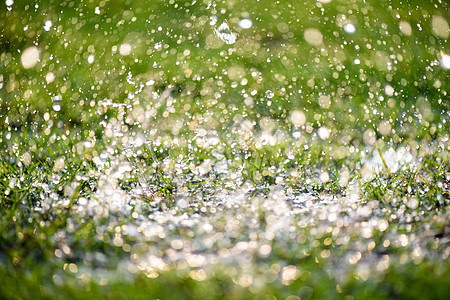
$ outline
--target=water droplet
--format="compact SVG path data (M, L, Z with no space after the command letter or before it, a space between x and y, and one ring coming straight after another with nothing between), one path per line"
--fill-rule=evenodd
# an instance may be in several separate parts
M308 43L314 46L318 46L322 45L323 41L323 36L321 32L317 29L315 28L306 28L304 32L304 37L307 43Z
M407 205L408 205L408 207L412 209L416 209L418 207L419 203L418 199L416 197L412 197L409 201Z
M266 96L268 99L272 99L274 97L274 93L270 90L267 90L266 92Z
M324 127L320 127L318 130L318 134L321 139L324 140L328 139L330 136L330 130L328 128Z
M329 95L321 95L318 100L319 104L322 108L326 109L330 108L331 103L331 99Z
M399 26L400 31L404 34L404 35L409 36L412 34L412 30L411 26L408 22L404 21L400 21Z
M45 77L46 81L48 84L53 82L55 78L54 74L52 73L54 72L51 72L47 73Z
M450 56L441 51L440 53L441 55L441 60L440 60L442 68L446 69L446 70L450 69Z
M186 209L188 206L188 202L185 198L181 198L177 200L176 205L181 209Z
M330 178L329 173L326 171L322 172L320 175L320 180L323 182L321 183L325 183L329 182Z
M52 107L54 111L60 111L61 109L61 103L62 97L59 95L52 97Z
M378 127L380 133L384 136L389 136L391 133L392 127L388 120L384 120L382 121L381 121Z
M253 23L251 19L247 18L243 18L239 20L238 25L240 28L244 29L248 29L252 27Z
M392 86L388 84L389 85L386 85L384 90L386 95L389 96L393 96L395 91L393 87Z
M432 30L434 34L440 38L446 39L449 35L449 25L444 17L438 15L434 15L432 18Z
M224 22L214 31L219 38L227 44L233 44L236 42L237 36L235 33L232 33L227 23L225 22Z
M121 45L120 44L119 52L122 56L126 56L130 54L132 50L132 48L130 44L129 43L125 43Z
M25 69L29 69L33 67L38 63L39 59L39 51L37 47L33 46L28 48L22 53L21 60L22 64Z
M299 127L305 124L306 120L306 116L305 115L302 111L295 110L291 112L290 119L291 121L295 127Z
M49 20L45 22L43 27L45 31L50 31L52 24L52 22L53 21Z
M364 132L363 137L364 142L368 145L372 145L375 144L376 140L376 133L372 129L368 129Z
M218 18L216 16L212 16L211 18L210 16L210 21L209 23L212 27L213 26L217 23Z
M346 33L353 34L356 32L356 28L354 24L350 23L346 23L348 24L345 24L343 28Z
M215 172L219 174L226 174L228 171L228 164L226 160L224 159L222 160L217 162L214 167Z

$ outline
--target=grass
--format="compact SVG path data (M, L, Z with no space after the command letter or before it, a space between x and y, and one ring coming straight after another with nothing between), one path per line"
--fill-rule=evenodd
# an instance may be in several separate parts
M10 7L0 3L0 298L11 299L107 298L116 299L162 298L201 299L365 299L370 298L447 299L450 268L448 260L449 149L448 68L444 60L449 51L445 28L448 5L440 2L390 1L309 1L261 2L257 5L243 1L208 3L154 1L145 5L130 1L52 2L35 4L18 0ZM223 44L213 31L225 20L238 37L234 45ZM39 50L39 61L29 69L24 68L22 53L34 44ZM323 42L313 41L304 35L307 28L319 29ZM239 28L238 22L248 11L253 22L252 29ZM356 33L344 32L346 22L356 25Z
M304 298L339 298L349 295L356 297L424 297L442 299L448 291L445 284L449 270L445 260L446 251L448 190L448 152L439 150L424 155L418 168L404 167L396 171L376 173L370 180L364 180L358 171L360 158L356 157L352 163L356 169L347 168L350 175L348 186L339 178L339 169L333 171L327 162L320 162L315 168L330 169L330 182L320 182L319 174L307 173L306 167L297 178L289 174L298 166L284 166L282 162L274 158L273 148L246 150L243 156L224 155L231 161L226 174L216 174L212 171L202 175L186 167L193 162L197 166L213 156L190 157L164 162L167 157L181 157L182 150L173 147L161 150L144 145L132 151L143 156L130 159L134 166L119 179L118 188L131 194L133 190L146 184L146 192L134 194L131 212L121 211L98 217L80 212L82 197L96 202L101 179L109 169L68 156L64 170L57 172L52 168L44 169L41 164L31 164L20 168L9 163L2 163L2 170L10 178L19 178L14 186L5 181L2 186L4 218L2 224L2 271L5 275L2 293L6 298L29 297L39 295L43 298L61 298L69 294L71 298L97 297L172 297L178 294L183 298L252 298L258 295L274 295L279 298L300 294ZM258 229L249 229L250 224L238 226L232 242L226 248L256 232L270 232L270 221L277 207L264 206L264 197L270 197L277 177L290 178L282 181L284 192L310 193L318 203L329 194L336 198L347 197L355 192L354 185L360 186L360 199L356 203L354 224L339 225L339 220L346 220L346 209L342 210L336 222L324 222L330 226L325 235L314 233L321 216L310 222L297 212L291 224L299 224L288 240L282 237L269 241L272 248L270 257L252 258L255 287L248 289L237 284L236 274L241 266L237 263L231 272L226 265L206 269L207 277L199 280L193 272L204 269L175 264L160 271L156 279L149 279L139 272L130 274L123 265L141 242L141 237L127 237L121 228L124 247L118 247L114 242L118 227L141 223L149 213L169 211L177 215L187 214L194 216L204 213L216 232L227 232L226 223L235 221L234 213L244 216L251 212L243 206L226 208L222 216L209 219L208 212L224 190L240 191L245 183L252 182L252 189L248 193L251 203L260 203ZM360 278L361 269L342 267L338 264L348 265L348 253L355 253L363 240L365 245L374 242L375 248L361 253L374 261L366 266L376 268L380 257L389 256L392 264L384 271ZM259 275L262 279L271 268L279 269L295 264L306 278L282 284L282 271L262 285L255 284ZM150 239L163 252L171 247L170 239L191 239L193 234L188 227L173 229L173 223L167 222L169 237ZM375 230L369 239L361 237L357 226L380 218L388 220L389 228ZM384 247L385 240L396 240L403 234L415 238L421 247L413 244ZM185 208L177 202L181 190L190 198L189 208ZM312 154L289 149L296 154L295 161L304 162ZM13 286L24 286L23 294L11 294ZM357 212L362 207L376 208L374 214ZM67 270L69 264L75 264L79 270L75 275ZM275 160L279 165L273 174L267 167L274 165ZM245 156L260 158L249 164ZM431 292L423 287L429 284L437 287ZM58 257L64 248L68 247L70 252ZM342 232L333 236L333 228L338 228ZM424 251L414 257L414 248ZM116 157L127 158L126 154L118 152ZM108 259L98 261L98 253ZM67 185L73 187L72 195L67 190ZM415 287L414 293L403 285ZM240 177L228 178L239 171ZM108 278L108 284L104 284L101 278ZM220 250L220 244L216 241L215 249ZM55 199L48 204L47 198Z

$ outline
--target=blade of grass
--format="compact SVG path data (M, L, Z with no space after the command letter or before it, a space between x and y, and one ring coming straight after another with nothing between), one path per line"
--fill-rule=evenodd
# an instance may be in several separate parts
M376 147L376 148L379 154L385 168L389 176L391 174L390 170L388 166L381 150L377 144Z

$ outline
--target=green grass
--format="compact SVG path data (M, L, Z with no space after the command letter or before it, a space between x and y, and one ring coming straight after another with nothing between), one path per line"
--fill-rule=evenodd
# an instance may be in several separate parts
M49 1L44 3L16 0L10 8L0 4L0 299L53 299L66 298L151 299L445 299L449 293L448 208L450 197L448 70L443 59L450 54L448 43L448 3L439 1L303 1L216 2L156 1L145 3L134 1ZM225 20L239 37L234 45L223 44L213 31ZM24 69L21 54L33 44L40 50L39 60L33 68ZM323 42L316 45L303 36L307 28L319 29ZM241 29L237 22L249 13L253 23L252 29ZM350 34L342 28L347 21L355 25L356 33ZM120 55L120 46L129 43L132 49L129 55ZM61 110L53 109L54 96L61 97ZM50 31L43 27L51 19Z

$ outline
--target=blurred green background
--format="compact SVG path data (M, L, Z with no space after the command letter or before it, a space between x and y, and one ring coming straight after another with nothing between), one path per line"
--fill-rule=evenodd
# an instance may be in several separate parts
M156 128L176 135L189 131L190 122L200 122L204 128L222 131L235 122L237 115L254 122L256 128L263 127L294 130L289 118L292 111L301 110L307 118L302 130L325 126L330 129L335 143L363 142L362 134L370 127L380 138L380 122L388 122L395 131L384 133L392 143L424 137L431 141L439 132L448 130L448 72L439 60L450 53L448 41L448 4L444 1L144 1L17 1L10 6L2 1L0 11L0 97L1 111L0 126L4 135L8 130L39 132L50 124L64 131L75 127L80 140L91 135L102 136L100 122L116 114L102 104L110 102L123 104L128 127ZM30 69L24 69L21 62L21 53L34 44L39 50L39 62ZM226 45L213 32L224 21L237 36L236 44ZM246 30L238 25L243 17L252 20L252 27ZM61 97L61 111L53 111L53 97ZM310 28L314 39L308 43L304 35ZM268 89L274 93L272 100L266 97ZM158 101L167 94L172 101ZM269 123L258 122L264 116Z

